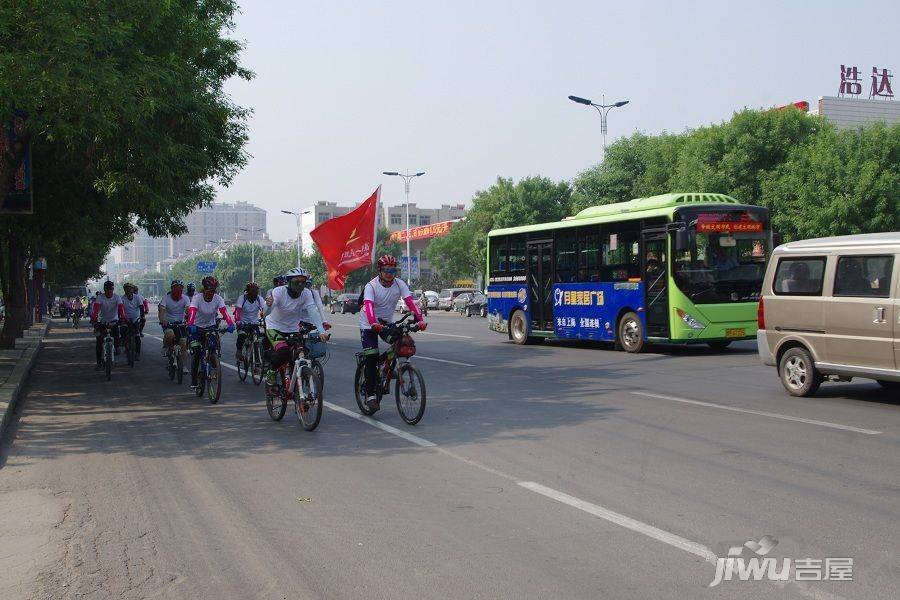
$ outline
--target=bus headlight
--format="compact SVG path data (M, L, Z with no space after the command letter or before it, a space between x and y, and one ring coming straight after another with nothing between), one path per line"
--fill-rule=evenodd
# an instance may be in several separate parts
M705 325L700 322L680 308L676 308L676 313L687 325L693 329L704 329Z

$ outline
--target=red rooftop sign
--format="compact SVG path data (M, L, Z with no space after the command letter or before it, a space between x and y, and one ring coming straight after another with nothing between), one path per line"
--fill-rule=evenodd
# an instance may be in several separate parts
M409 237L410 241L433 238L443 236L449 233L453 221L445 221L428 225L420 226L409 229ZM407 240L406 229L394 232L390 236L390 241L403 242Z

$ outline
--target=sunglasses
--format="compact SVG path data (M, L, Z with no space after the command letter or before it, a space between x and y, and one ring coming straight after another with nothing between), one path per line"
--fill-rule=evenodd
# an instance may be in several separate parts
M398 269L393 267L385 267L387 268L382 268L382 272L386 274L396 274L398 271Z

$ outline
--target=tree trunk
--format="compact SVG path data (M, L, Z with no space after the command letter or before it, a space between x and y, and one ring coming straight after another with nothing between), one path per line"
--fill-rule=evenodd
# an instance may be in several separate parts
M2 331L0 331L0 349L11 349L15 347L15 339L22 336L26 319L26 311L27 295L25 287L24 246L18 230L11 229L8 239L8 251L7 255L8 265L8 294L5 299L6 303L6 315Z

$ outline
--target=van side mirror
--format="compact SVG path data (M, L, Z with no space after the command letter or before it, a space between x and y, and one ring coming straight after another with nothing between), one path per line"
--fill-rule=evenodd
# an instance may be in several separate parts
M682 228L675 231L675 250L678 252L690 249L690 233L686 228Z
M778 232L772 232L773 249L778 246L782 244L782 235Z

